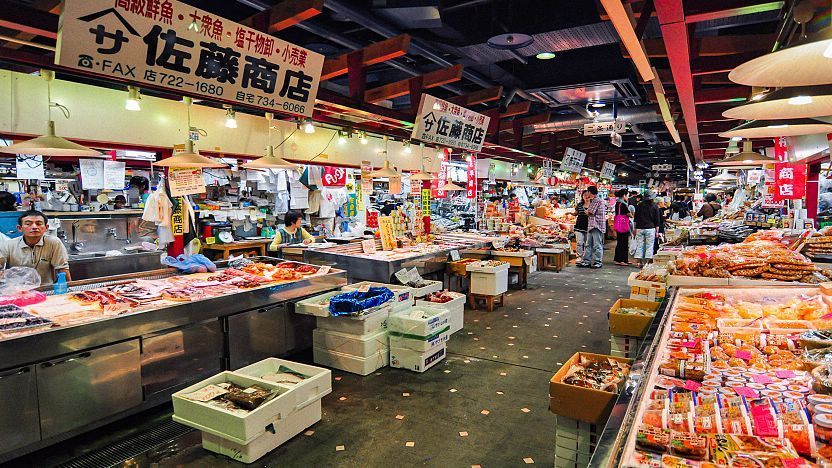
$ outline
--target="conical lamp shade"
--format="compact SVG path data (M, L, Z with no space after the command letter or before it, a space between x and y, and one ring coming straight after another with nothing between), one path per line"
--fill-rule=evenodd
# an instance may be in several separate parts
M155 166L174 168L223 168L228 167L228 165L200 155L194 151L193 142L189 139L186 143L186 147L185 151L176 154L171 157L154 163Z
M95 150L72 142L56 135L54 121L49 120L47 124L47 134L6 147L0 147L0 152L14 154L25 154L49 156L75 156L98 157L104 157L101 153Z
M733 82L749 86L770 87L807 86L832 84L832 27L827 27L824 31L814 37L796 44L751 60L740 65L730 72L728 77Z
M767 164L775 162L774 158L752 151L752 141L745 141L743 144L743 151L737 154L711 164L714 166L736 166L759 165Z
M832 124L820 120L807 118L800 119L772 120L754 120L738 126L728 131L719 134L720 137L764 138L769 137L774 138L784 136L796 136L814 134L827 133L832 132Z
M390 165L389 161L385 161L383 168L369 173L368 176L374 178L389 178L402 177L402 174L392 169Z
M414 181L435 180L437 178L435 176L429 173L428 173L421 170L420 171L416 173L412 173L410 176L410 181Z
M820 117L832 115L832 85L819 86L791 87L776 90L766 94L760 99L756 101L751 101L747 104L726 110L722 115L727 118L747 120L764 119L790 119Z
M266 153L264 156L255 160L242 164L242 167L248 169L265 169L269 168L280 169L288 169L295 170L298 166L290 162L275 155L273 146L268 146Z
M728 170L723 170L719 175L715 176L710 179L711 182L728 181L733 181L737 180L737 176L731 174L726 171Z
M467 189L464 187L462 187L456 184L449 180L448 180L442 189L442 190L447 191L464 191Z

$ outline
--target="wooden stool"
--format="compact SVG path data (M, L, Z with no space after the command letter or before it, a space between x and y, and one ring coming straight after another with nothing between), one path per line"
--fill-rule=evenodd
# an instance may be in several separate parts
M558 260L559 254L555 253L548 253L538 252L538 269L541 271L545 271L552 270L557 272L561 271L561 267L558 264Z
M466 274L462 275L454 273L448 273L448 290L451 291L463 292L466 288L465 286L465 282L469 275Z
M469 303L469 307L473 310L477 310L477 301L482 300L485 302L488 312L493 312L494 306L495 298L499 298L499 303L498 307L503 307L504 301L505 293L500 294L496 295L490 295L478 294L470 293L468 301Z
M510 266L509 271L509 275L517 275L517 280L516 284L518 289L526 289L528 280L529 270L529 266L525 264L521 266ZM513 284L510 280L509 285Z

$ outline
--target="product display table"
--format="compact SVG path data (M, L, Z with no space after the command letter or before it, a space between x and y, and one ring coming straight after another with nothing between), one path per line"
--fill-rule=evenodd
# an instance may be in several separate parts
M261 256L266 256L267 254L268 245L271 243L271 239L261 239L259 240L249 240L237 241L230 243L220 243L205 245L202 246L203 250L218 251L221 255L221 259L225 260L229 258L232 252L246 251L249 250L257 250Z

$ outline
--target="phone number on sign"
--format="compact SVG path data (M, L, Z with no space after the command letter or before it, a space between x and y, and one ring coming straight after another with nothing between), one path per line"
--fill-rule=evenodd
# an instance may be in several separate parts
M302 114L305 112L305 105L303 105L288 101L280 102L280 101L270 97L258 95L251 93L237 92L236 96L236 100L242 102L267 107L274 108L278 107L287 112Z

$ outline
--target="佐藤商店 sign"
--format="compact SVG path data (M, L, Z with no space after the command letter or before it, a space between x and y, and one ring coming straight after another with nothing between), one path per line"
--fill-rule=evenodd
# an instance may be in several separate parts
M307 116L311 116L324 60L322 55L177 1L169 0L65 0L59 26L55 62L59 65L132 82L149 84L177 91Z
M430 143L459 148L470 151L479 152L482 148L490 121L489 117L453 103L436 98L426 94L422 95L411 138Z

